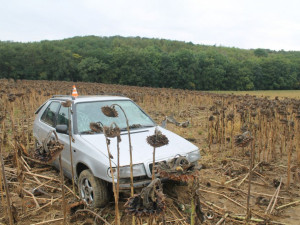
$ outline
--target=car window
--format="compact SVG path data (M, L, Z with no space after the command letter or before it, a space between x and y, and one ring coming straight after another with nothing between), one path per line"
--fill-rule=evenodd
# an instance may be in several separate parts
M65 107L62 106L59 111L58 113L57 124L58 125L67 125L68 127L69 123L68 125L69 116L68 109L69 108Z
M91 122L101 122L105 126L110 126L114 121L120 129L126 129L126 120L124 115L120 108L116 106L116 109L118 113L118 117L114 118L105 116L100 109L104 106L109 106L113 104L117 104L121 106L125 111L129 121L129 126L134 126L136 125L141 127L148 126L153 126L155 125L151 118L148 117L136 104L131 101L127 100L120 101L108 101L88 102L84 102L76 104L77 122L77 129L79 133L91 130L89 126Z
M42 121L53 127L55 127L56 123L56 113L60 104L59 102L52 102L46 109L43 114L41 118Z

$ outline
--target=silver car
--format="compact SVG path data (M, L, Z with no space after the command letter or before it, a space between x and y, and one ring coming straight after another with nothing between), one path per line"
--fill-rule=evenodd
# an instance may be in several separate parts
M110 126L114 121L121 130L120 155L120 189L130 189L130 164L129 145L127 128L125 116L119 107L115 107L118 112L118 118L106 117L100 109L104 106L109 106L113 104L119 104L127 115L129 123L132 148L134 187L139 188L143 187L150 183L152 174L153 148L147 143L146 138L154 133L156 126L169 140L169 144L156 150L156 162L166 161L179 156L184 156L192 163L196 163L200 159L200 155L198 147L178 135L163 128L157 125L140 107L127 97L111 96L80 96L76 98L69 96L54 96L37 109L33 129L33 134L36 139L37 144L41 144L51 130L57 131L59 141L64 144L64 149L61 154L62 160L63 172L67 177L72 178L70 157L69 134L68 121L71 120L72 149L74 178L78 186L81 198L89 205L93 207L102 207L109 201L111 190L110 191L112 181L106 144L106 140L103 133L91 133L90 126L90 122L100 122L105 126ZM114 169L117 163L117 139L112 137L110 145L110 150L113 157L112 161ZM68 100L72 102L70 118L69 117L69 108L64 107L60 104ZM58 159L53 164L58 168Z

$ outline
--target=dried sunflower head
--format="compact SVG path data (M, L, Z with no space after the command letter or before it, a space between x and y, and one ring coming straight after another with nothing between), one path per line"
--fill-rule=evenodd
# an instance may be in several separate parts
M252 116L250 117L256 117L257 113L256 111L252 111L250 115Z
M2 122L5 118L5 114L4 113L0 111L0 122Z
M168 138L164 135L157 129L155 129L155 131L154 135L148 136L147 139L147 143L153 147L161 147L168 144L169 142Z
M243 134L235 136L235 138L234 142L237 147L244 147L248 146L253 139L253 138L250 133L251 132L247 131L243 133Z
M215 118L212 114L209 118L209 121L214 121L215 119Z
M101 109L101 110L105 116L110 117L118 117L118 113L115 108L114 106L103 106Z
M9 102L14 102L16 100L16 96L13 94L9 94L7 95L8 99Z
M220 112L217 110L212 113L212 114L216 116L221 114L220 113Z
M215 111L216 107L214 105L210 107L209 110L211 111Z
M231 112L227 115L227 121L233 121L234 119L234 114L235 113Z
M103 128L100 123L97 123L94 122L90 123L90 128L93 132L98 133L99 133L103 132Z
M20 97L21 97L25 94L23 93L16 93L15 96Z
M106 126L103 127L104 132L105 136L110 138L119 137L120 135L120 129L119 127L115 125L116 126L112 126L114 125L113 123L110 127Z
M70 107L72 103L70 100L68 100L64 102L61 102L61 105L64 107Z
M286 125L288 124L288 120L286 119L280 119L280 123Z

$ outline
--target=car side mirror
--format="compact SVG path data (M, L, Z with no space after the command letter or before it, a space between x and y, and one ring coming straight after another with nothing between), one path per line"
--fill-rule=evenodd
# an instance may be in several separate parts
M60 125L57 125L56 128L56 132L66 134L68 134L68 126L64 124Z

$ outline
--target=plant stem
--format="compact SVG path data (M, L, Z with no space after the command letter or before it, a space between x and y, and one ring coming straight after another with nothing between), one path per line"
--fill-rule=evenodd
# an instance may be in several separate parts
M70 107L68 107L68 116L69 132L69 146L70 156L71 166L72 180L72 184L74 196L76 196L75 188L74 175L73 161L72 148L72 137L71 120L71 114L70 110L71 111Z
M291 164L292 150L293 146L292 141L291 139L288 148L287 146L288 150L287 149L288 157L288 161L287 176L287 189L289 189L291 180Z
M112 166L111 159L110 155L111 155L109 147L109 140L106 135L105 131L104 130L104 134L106 138L106 142L108 154L109 162L110 166L110 170L112 178L112 183L114 195L115 205L115 224L119 225L120 223L119 216L118 199L115 183L114 176L114 174Z
M117 104L112 104L112 106L118 106L120 108L124 115L126 120L127 129L129 142L130 161L130 182L131 192L131 196L132 198L134 194L133 179L133 167L132 160L133 162L132 157L132 148L130 132L129 126L129 122L127 116L125 112L121 106ZM132 216L132 225L135 225L135 218L136 217Z
M127 116L125 112L121 106L117 104L113 104L112 106L118 106L120 108L124 115L126 120L127 129L129 142L130 159L130 177L131 185L130 183L131 187L131 196L132 198L134 194L133 179L133 172L132 155L132 148L130 132L129 126L129 122Z
M7 205L9 220L10 225L14 225L12 212L11 208L11 204L9 192L7 182L5 173L3 157L2 158L1 146L0 149L0 157L1 163L2 175L5 189L7 201Z
M119 142L120 142L118 138L117 140L117 152L118 156L117 169L117 199L118 197L117 201L119 198L119 187L120 185L119 186L120 181L119 183L120 179L120 149Z
M195 225L195 200L194 196L192 196L191 201L191 225Z
M155 178L155 153L156 149L157 148L153 147L153 157L152 172L152 180L156 179Z
M67 224L66 211L65 193L64 184L64 179L63 170L61 158L61 153L59 156L60 175L61 179L61 183L62 197L62 201L63 217L63 224Z
M251 209L250 208L250 197L251 187L252 173L253 163L254 153L252 143L251 144L251 154L249 162L249 174L248 187L247 204L247 214L246 219L247 217L247 222L249 222L251 214L250 216L250 213ZM251 141L254 143L254 140Z

